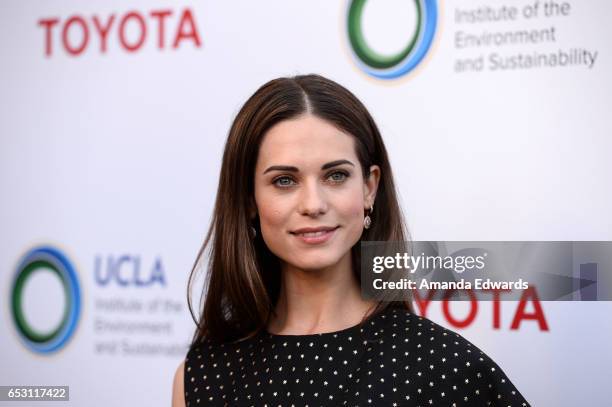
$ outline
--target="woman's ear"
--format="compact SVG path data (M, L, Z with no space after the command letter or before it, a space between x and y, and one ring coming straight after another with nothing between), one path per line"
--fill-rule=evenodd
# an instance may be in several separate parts
M381 175L381 171L378 165L371 165L370 168L370 173L364 184L364 201L366 210L373 206L375 199Z
M249 220L254 220L257 215L257 208L255 202L253 198L250 198L249 201L248 208L248 212Z

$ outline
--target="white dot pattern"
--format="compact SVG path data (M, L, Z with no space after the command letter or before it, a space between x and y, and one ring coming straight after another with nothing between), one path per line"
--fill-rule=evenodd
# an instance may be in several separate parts
M205 406L450 406L530 406L495 362L463 337L425 318L414 315L403 309L388 308L362 325L330 333L303 335L275 335L264 332L253 338L237 343L216 344L207 340L191 348L185 360L185 402L188 407Z

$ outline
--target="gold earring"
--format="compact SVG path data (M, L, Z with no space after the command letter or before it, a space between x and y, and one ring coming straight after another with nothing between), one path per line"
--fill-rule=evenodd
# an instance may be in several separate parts
M369 210L369 214L366 215L364 219L364 227L365 229L369 229L371 225L372 221L370 217L373 211L373 205L371 205L371 207Z

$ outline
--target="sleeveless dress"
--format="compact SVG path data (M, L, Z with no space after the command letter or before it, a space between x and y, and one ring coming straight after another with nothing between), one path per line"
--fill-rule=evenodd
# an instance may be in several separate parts
M216 344L206 340L190 348L185 360L184 382L186 407L207 406L429 406L530 406L496 363L463 337L427 319L398 308L388 308L360 325L329 333L302 335L276 335L263 331L257 336L239 343Z

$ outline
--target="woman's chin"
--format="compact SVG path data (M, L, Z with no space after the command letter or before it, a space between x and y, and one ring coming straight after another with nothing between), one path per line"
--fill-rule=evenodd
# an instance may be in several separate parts
M323 257L320 255L317 256L312 256L312 258L308 258L311 256L305 256L300 259L300 261L293 263L294 267L301 269L301 270L315 272L320 270L327 269L333 267L339 263L341 256L339 257L335 256Z

